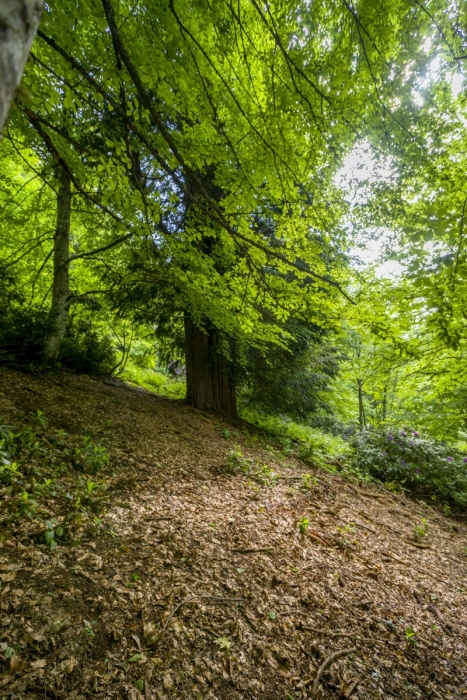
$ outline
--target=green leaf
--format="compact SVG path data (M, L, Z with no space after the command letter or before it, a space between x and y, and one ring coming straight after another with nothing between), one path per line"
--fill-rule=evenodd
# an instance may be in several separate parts
M54 532L53 530L49 530L45 532L45 540L47 544L50 544L54 539Z
M269 615L269 619L274 620L276 619L276 613L274 611L270 611Z
M138 653L129 658L128 662L134 663L139 661L143 658L143 654L142 653Z
M226 637L221 637L215 640L216 642L222 650L229 650L231 646L231 641Z

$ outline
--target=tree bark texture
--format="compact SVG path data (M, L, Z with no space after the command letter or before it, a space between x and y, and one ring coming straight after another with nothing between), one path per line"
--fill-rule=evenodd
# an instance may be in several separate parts
M231 418L237 418L236 389L231 362L220 353L220 339L219 332L213 328L204 331L199 329L192 320L189 315L185 315L186 371L187 388L186 393L186 402L193 407L213 412Z
M358 392L359 414L359 424L361 431L366 425L366 420L364 408L363 397L363 379L357 379Z
M40 0L0 0L0 136L1 134L16 90L20 83L24 69L31 47L34 38L38 29L44 2Z
M57 199L57 219L54 237L54 246L53 255L54 271L52 293L52 304L50 314L50 331L45 340L43 365L50 366L57 361L61 343L65 333L67 325L70 302L69 275L69 250L71 207L71 184L69 176L63 169L59 168L58 180L59 184Z

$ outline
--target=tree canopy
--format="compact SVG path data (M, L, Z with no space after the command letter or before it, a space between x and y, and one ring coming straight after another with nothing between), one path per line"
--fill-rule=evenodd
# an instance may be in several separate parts
M351 354L374 345L371 357L360 354L352 376L360 382L367 372L375 396L384 392L374 374L380 363L389 362L395 371L416 359L426 365L431 355L461 358L465 352L465 290L467 265L464 241L465 196L462 181L465 104L462 89L465 46L464 7L435 2L381 0L354 4L343 1L214 2L174 0L143 3L87 0L47 4L2 143L2 235L5 268L19 286L24 304L48 308L61 328L49 331L58 349L68 318L77 308L116 330L119 323L151 324L182 353L184 317L204 334L217 334L210 346L239 368L254 349L265 359L275 345L289 354L297 341L296 322L332 335ZM384 237L387 253L404 262L402 275L381 285L373 275L362 275L353 260L355 247ZM363 151L358 177L348 179L348 161ZM62 211L64 186L69 188L69 213ZM70 220L58 237L58 218ZM449 370L449 382L464 383Z

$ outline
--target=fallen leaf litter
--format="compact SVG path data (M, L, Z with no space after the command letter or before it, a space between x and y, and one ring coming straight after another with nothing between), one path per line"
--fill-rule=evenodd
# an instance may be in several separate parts
M268 448L250 432L153 394L112 381L64 375L56 385L41 378L0 370L0 416L13 423L22 414L40 409L57 428L78 432L91 430L98 436L112 420L110 501L98 524L84 528L76 543L58 546L52 553L44 544L31 544L20 527L8 532L0 545L1 665L0 698L50 698L208 699L297 700L304 698L456 698L467 694L466 529L462 524L452 524L433 510L400 497L349 484L335 475L319 472L315 488L300 489L301 477L311 468ZM259 485L244 474L227 474L221 469L225 456L234 443L253 461L272 467L279 477L273 485ZM420 549L412 537L413 523L420 514L429 522L428 544ZM305 515L311 527L301 533L297 524ZM222 437L227 428L240 434L232 440Z

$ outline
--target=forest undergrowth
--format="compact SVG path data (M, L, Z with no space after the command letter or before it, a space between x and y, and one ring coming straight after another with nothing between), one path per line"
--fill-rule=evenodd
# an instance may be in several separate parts
M453 519L423 503L307 464L245 423L232 424L168 399L115 380L60 374L42 378L2 368L0 376L1 451L4 457L1 478L0 605L2 610L0 697L7 699L59 698L248 699L278 700L368 698L458 698L466 694L467 623L466 602L467 531L461 518Z

